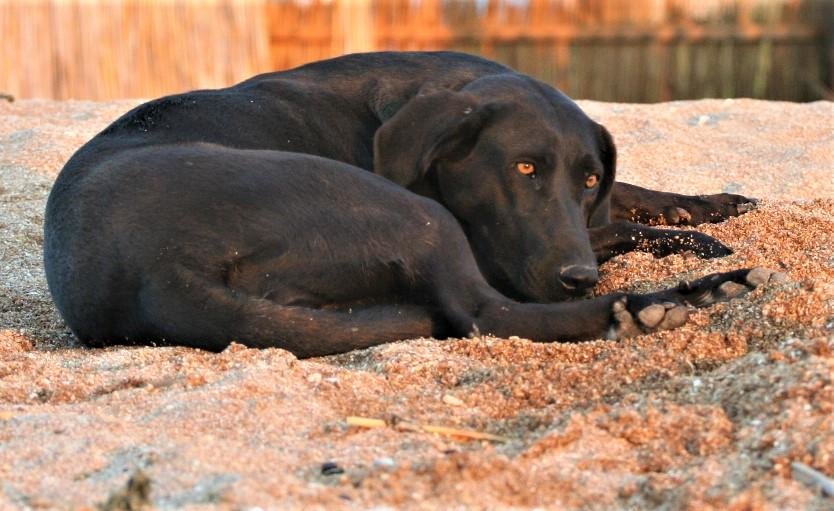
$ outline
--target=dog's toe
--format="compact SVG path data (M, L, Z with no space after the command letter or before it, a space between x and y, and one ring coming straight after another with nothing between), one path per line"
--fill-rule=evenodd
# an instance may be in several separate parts
M613 322L606 335L606 339L611 340L617 340L638 335L642 332L627 307L627 298L624 297L619 299L612 304Z
M766 268L758 267L750 270L739 270L723 273L712 274L694 281L680 283L676 290L681 301L698 308L708 306L720 301L730 300L740 296L759 286L770 283L783 282L788 279L786 274L779 272L775 272Z
M757 287L763 284L785 282L788 280L787 274L782 272L778 272L762 267L757 267L750 270L747 274L745 278L747 284L753 287Z

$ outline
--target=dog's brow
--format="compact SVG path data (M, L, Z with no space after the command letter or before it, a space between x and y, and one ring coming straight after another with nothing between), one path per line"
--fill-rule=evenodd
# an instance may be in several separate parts
M577 167L585 171L598 169L599 165L597 159L593 156L589 154L585 154L576 160L576 167Z

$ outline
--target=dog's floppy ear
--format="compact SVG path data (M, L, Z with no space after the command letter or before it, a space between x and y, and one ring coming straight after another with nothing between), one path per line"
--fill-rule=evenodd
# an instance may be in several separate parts
M605 127L598 124L598 141L601 161L603 165L604 173L603 179L596 199L592 209L589 221L589 227L598 227L606 225L610 223L610 198L614 183L616 171L616 148L612 137Z
M407 188L421 179L436 161L442 158L453 160L464 158L472 149L482 128L495 109L494 105L482 105L471 94L441 90L415 96L378 129L374 137L374 172Z

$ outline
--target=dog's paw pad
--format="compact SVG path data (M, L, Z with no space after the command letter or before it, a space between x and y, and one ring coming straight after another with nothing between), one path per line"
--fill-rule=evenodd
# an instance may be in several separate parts
M750 202L747 202L735 205L739 215L746 213L757 208L755 200Z
M782 283L787 282L790 280L786 272L775 272L770 276L769 283Z
M662 225L683 225L690 224L692 220L692 214L685 208L678 206L669 206L664 209L656 221L657 224Z
M626 298L622 298L612 304L614 323L605 337L610 340L618 340L660 330L673 329L682 325L688 320L688 310L686 306L670 302L656 303L650 304L633 313L628 310Z
M664 317L656 329L659 330L665 330L677 328L685 324L688 319L689 312L687 306L672 304L672 308L667 308Z
M720 293L722 299L728 300L741 296L750 290L747 286L732 281L728 281L722 284L717 288Z
M782 272L778 272L762 267L756 267L749 271L745 278L747 284L753 287L757 287L764 284L785 282L789 279L786 274Z
M679 224L688 224L692 221L692 216L689 211L685 209L680 207L676 207L677 217L678 215L677 222Z
M666 307L661 304L653 304L644 308L637 313L638 319L643 325L649 328L653 328L660 324L666 314Z

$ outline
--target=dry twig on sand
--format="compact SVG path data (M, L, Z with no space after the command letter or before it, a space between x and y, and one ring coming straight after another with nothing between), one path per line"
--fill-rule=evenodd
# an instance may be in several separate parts
M824 474L800 462L794 462L791 464L792 470L792 475L794 479L808 486L818 490L829 497L834 497L834 480L828 477Z
M424 425L405 422L398 422L395 429L409 431L421 431L446 436L464 438L470 440L484 440L496 442L506 442L510 440L506 437L500 436L482 432L434 425ZM368 428L379 428L389 426L384 420L379 419L351 416L346 418L347 425Z

